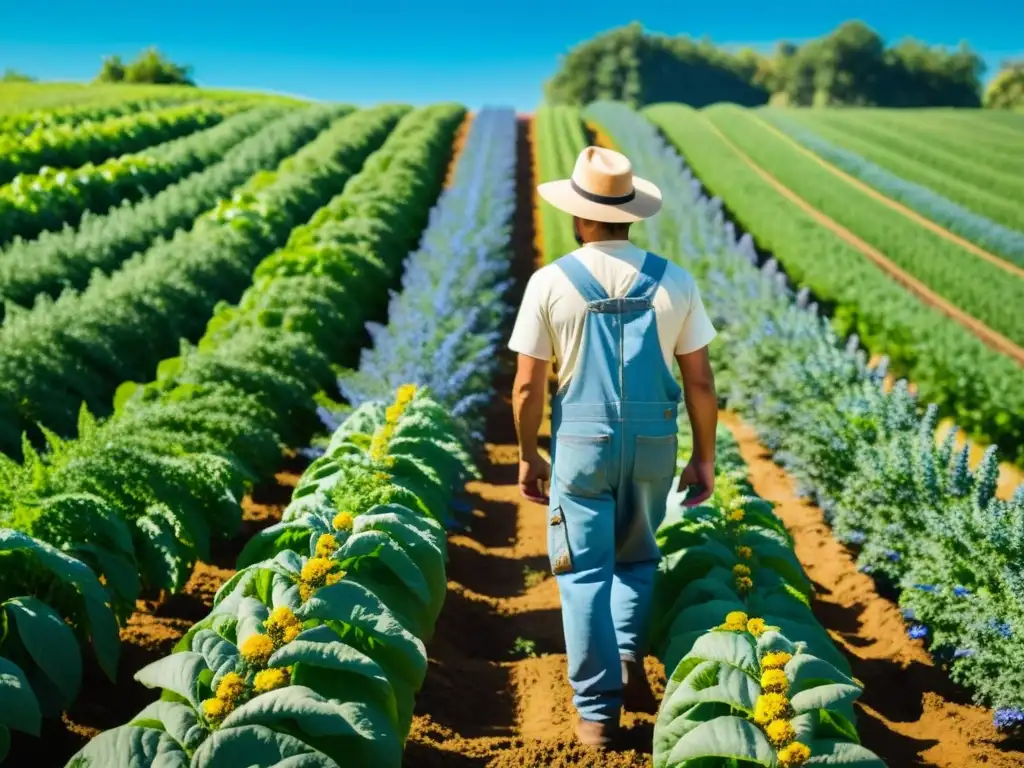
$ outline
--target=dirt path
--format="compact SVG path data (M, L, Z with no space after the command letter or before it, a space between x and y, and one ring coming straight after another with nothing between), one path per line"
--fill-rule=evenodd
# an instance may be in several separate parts
M704 123L743 160L746 164L780 193L821 225L827 228L866 256L925 303L937 309L962 325L987 345L1012 359L1019 364L1024 365L1024 350L980 321L956 307L888 259L885 255L815 208L786 187L772 175L760 167L709 120L703 116Z
M625 744L636 748L605 755L573 744L574 720L566 669L557 586L550 574L546 552L546 517L544 507L522 500L517 490L517 448L509 398L513 361L507 354L488 421L486 453L482 463L483 480L468 486L476 508L472 531L449 538L449 592L430 651L428 679L417 700L417 714L406 752L407 768L518 767L605 766L609 768L638 768L648 765L653 718L625 717ZM519 120L517 200L514 234L516 287L509 299L514 305L536 263L530 121ZM658 677L657 665L651 665L652 678Z
M1024 268L991 253L925 217L910 208L887 196L819 156L756 114L748 111L748 115L763 128L819 164L825 169L859 191L894 210L923 227L1017 277L1024 278Z
M907 638L905 624L897 606L877 593L872 578L857 571L853 557L832 535L821 510L798 498L793 478L771 461L752 428L733 414L722 414L721 418L739 440L741 454L748 465L755 491L764 498L776 502L776 511L795 538L797 557L808 573L817 591L813 611L851 662L854 676L865 684L865 693L859 704L859 729L864 745L876 752L893 768L928 766L936 768L1019 768L1024 765L1024 752L1007 747L994 729L989 711L970 704L967 695L951 682L944 671L936 667L920 642Z

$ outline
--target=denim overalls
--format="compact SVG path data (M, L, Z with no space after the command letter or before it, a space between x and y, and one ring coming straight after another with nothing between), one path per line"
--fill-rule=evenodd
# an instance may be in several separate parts
M648 253L631 289L623 298L611 298L573 253L555 262L588 304L579 361L570 381L555 397L552 409L552 473L548 534L549 555L560 593L570 681L574 691L574 703L584 720L618 722L622 696L621 659L642 658L644 637L649 620L654 576L660 554L653 534L663 518L676 467L678 405L682 391L666 364L660 347L653 301L666 267L666 260Z

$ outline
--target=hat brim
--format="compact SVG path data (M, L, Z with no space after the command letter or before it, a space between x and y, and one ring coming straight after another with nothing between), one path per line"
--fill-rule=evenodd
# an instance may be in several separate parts
M587 199L574 190L570 180L566 179L543 183L537 186L538 194L547 202L562 211L581 218L606 223L632 223L652 217L659 212L662 206L662 195L657 186L647 180L634 176L633 181L635 195L633 199L626 203L615 205L597 203Z

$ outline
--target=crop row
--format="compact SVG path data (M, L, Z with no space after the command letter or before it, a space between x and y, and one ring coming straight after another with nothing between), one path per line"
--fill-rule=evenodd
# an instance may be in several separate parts
M699 113L681 106L660 106L644 112L683 153L706 187L724 198L733 214L779 260L796 283L808 287L817 298L835 306L833 325L841 336L856 332L873 352L888 355L893 374L912 378L922 398L937 403L942 414L953 416L972 438L1000 446L1016 462L1024 461L1024 420L1011 415L1024 413L1024 373L1011 360L989 349L957 323L914 298L854 248L807 216L759 177L712 129Z
M172 654L140 670L135 679L162 692L162 698L141 711L128 725L100 734L69 762L69 768L115 768L151 762L157 755L166 766L254 765L399 766L412 718L413 699L428 670L425 642L430 638L446 594L446 542L444 528L437 519L454 494L472 474L471 460L456 434L459 427L445 409L413 385L400 387L392 402L368 402L352 413L333 435L327 453L311 465L300 480L283 522L265 532L267 559L239 563L241 569L219 589L211 614L191 628Z
M148 147L138 153L118 155L97 165L90 163L74 168L41 168L38 174L21 174L10 184L0 188L0 243L5 244L13 238L33 238L43 232L76 225L84 213L104 211L124 200L134 201L157 192L187 173L200 167L200 159L192 154L195 148L206 144L205 135L214 131L205 131ZM227 114L219 114L210 121L217 124Z
M970 241L995 253L1020 266L1024 266L1024 233L1003 226L952 201L928 188L901 178L855 153L825 139L813 132L805 129L784 111L768 111L760 113L767 120L823 159L889 197L902 203L918 213Z
M683 507L681 495L670 496L667 515L656 534L663 558L656 578L651 643L666 668L668 680L655 725L653 759L655 768L671 768L719 759L783 768L820 764L883 768L884 762L859 744L854 706L863 689L851 676L850 666L810 611L813 589L794 553L792 539L768 502L753 495L745 477L745 469L730 435L720 430L715 494L699 507Z
M999 178L1024 172L1024 159L1020 153L1024 144L1019 135L1008 141L1002 137L1004 130L999 123L996 110L982 112L966 124L956 121L914 119L913 115L903 116L898 113L883 113L875 123L905 135L909 131L927 145L941 151L945 155L952 155L962 160L968 160L978 168L994 171Z
M706 110L706 117L760 167L805 201L882 252L892 261L950 302L1018 344L1024 345L1024 326L1020 323L1016 307L1024 305L1024 280L971 253L959 245L929 230L851 185L839 180L828 170L802 152L788 140L774 133L750 113L736 107L722 106ZM963 279L968 272L972 279Z
M516 117L510 109L485 109L474 117L450 186L434 209L418 250L406 259L401 291L389 303L387 326L369 325L373 346L364 350L358 371L343 375L338 385L347 402L356 406L372 399L381 399L404 382L423 386L469 428L472 438L482 439L482 412L499 357L499 328L510 310L502 299L509 285L508 270L511 222L515 201Z
M535 179L540 183L568 177L578 154L588 144L578 108L569 106L545 106L538 108L534 121L535 161ZM539 216L535 226L538 251L549 261L577 249L571 219L548 204L538 200Z
M313 138L324 126L328 118L322 111L311 109L293 110L283 116L280 107L263 107L232 117L212 129L178 141L179 151L165 154L167 177L148 179L145 186L150 193L162 185L157 182L170 183L163 191L132 204L132 196L119 197L123 191L115 182L87 187L118 205L102 215L86 214L76 229L66 225L59 231L42 233L36 240L16 241L0 254L0 301L29 307L40 294L55 297L68 287L78 290L85 288L94 270L109 274L135 253L151 247L157 239L171 237L178 230L191 228L197 217L258 172L269 170ZM65 214L54 212L55 219Z
M6 114L0 114L0 133L28 135L39 128L61 126L74 126L84 122L102 121L111 118L146 112L150 112L171 106L199 100L202 94L196 93L191 95L180 93L157 98L127 99L122 96L110 100L43 109L34 109Z
M75 167L90 163L98 163L117 155L138 151L157 143L186 134L219 121L223 116L248 107L245 102L222 105L199 102L156 111L117 116L100 121L87 121L79 124L41 127L24 136L0 135L0 183L6 183L23 173L36 173L42 166Z
M174 353L180 339L197 339L218 301L237 299L250 281L253 268L265 256L285 242L290 231L325 203L358 169L367 156L382 143L393 122L383 121L375 111L368 118L358 114L336 120L327 130L272 172L260 173L201 217L192 229L133 256L112 276L97 275L81 294L66 293L55 301L38 302L32 310L8 317L0 333L0 414L6 410L0 450L15 451L22 432L37 422L63 435L71 434L81 402L95 414L107 414L115 387L123 381L149 378L160 359ZM337 113L335 106L317 107L325 124Z
M5 532L15 539L10 550L27 564L17 579L5 569L4 594L64 594L68 601L57 604L82 638L92 635L93 645L106 650L104 669L112 675L117 648L115 623L101 611L94 625L79 608L84 592L45 572L45 558L59 557L76 564L98 585L89 568L103 576L106 586L99 592L122 616L130 610L141 577L146 587L176 589L183 585L196 558L208 557L210 538L235 532L240 518L239 502L245 481L267 476L279 460L280 444L301 445L316 426L315 392L331 385L330 362L348 363L350 352L337 339L356 334L377 291L385 301L388 276L418 233L442 179L460 109L437 106L407 115L364 169L310 224L295 231L286 247L263 261L266 268L236 307L221 306L199 345L161 364L157 380L145 386L125 385L119 392L115 415L102 424L85 417L78 440L58 443L43 457L32 456L23 466L7 463L2 508L14 511L21 533ZM384 107L359 113L343 121L356 136L387 133L407 108ZM0 642L0 655L26 663L32 680L45 678L14 635Z
M399 387L396 401L385 410L385 401L366 401L336 431L327 450L300 481L282 522L261 532L242 550L239 574L222 588L211 616L195 625L170 657L144 670L136 677L145 684L181 693L181 670L198 682L194 695L172 709L161 702L141 712L134 722L145 728L160 724L170 738L129 726L101 736L80 753L81 765L121 765L151 749L145 739L162 739L162 748L185 764L201 765L245 751L246 758L273 762L295 754L314 753L322 765L347 764L398 765L412 714L412 698L427 671L425 647L445 593L443 528L431 519L447 517L453 491L466 479L471 468L460 437L466 430L447 415L452 401L489 381L464 381L461 396L450 388L448 402L437 404L410 385ZM485 111L476 119L465 143L452 186L437 204L420 250L410 256L409 267L420 274L432 264L440 269L449 255L437 252L442 236L471 237L492 261L509 239L501 219L511 216L510 157L495 151L514 147L515 114ZM409 348L416 332L400 314L388 323L389 341ZM436 362L424 347L415 362L407 357L404 367L416 379L426 378ZM311 712L349 738L326 740L311 731ZM421 277L392 300L392 310L420 293ZM189 734L175 726L182 717L195 726ZM258 734L243 726L256 721L267 728ZM278 637L281 621L295 628ZM434 335L443 335L445 322L440 317ZM461 251L462 267L469 266L470 253ZM211 659L210 647L227 654ZM269 590L259 586L270 578Z
M969 470L967 450L954 451L955 433L939 445L935 439L936 408L923 409L902 381L887 392L885 363L871 368L855 334L843 343L827 320L819 317L804 288L795 297L772 260L759 271L751 237L736 238L731 225L725 222L720 200L707 200L689 175L662 172L680 162L676 153L664 145L653 126L629 111L603 105L591 108L593 115L630 154L640 173L647 173L677 202L675 219L688 222L674 252L698 276L726 343L712 349L723 396L757 427L764 443L825 510L840 537L859 550L861 567L895 586L911 620L910 637L926 638L934 656L985 705L997 707L996 724L1004 727L1024 725L1024 705L1019 638L1024 635L1024 599L1019 564L1024 557L1024 490L1019 489L1011 502L994 498L998 466L993 448L975 473ZM708 150L692 157L717 159ZM646 226L659 227L657 217Z
M1024 232L1024 215L1021 211L1020 197L1007 196L984 182L990 170L980 173L977 165L972 166L973 183L945 165L942 158L934 157L928 147L930 142L917 134L916 125L893 127L879 134L877 125L863 124L851 114L844 120L818 110L787 113L788 117L836 144L845 148L905 179L922 185L1008 228ZM977 126L962 129L966 134L961 148L977 142Z

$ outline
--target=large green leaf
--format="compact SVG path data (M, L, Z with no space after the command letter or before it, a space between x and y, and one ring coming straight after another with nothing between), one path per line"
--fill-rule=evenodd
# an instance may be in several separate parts
M152 703L138 713L128 725L161 729L165 731L189 752L194 751L208 734L206 727L202 724L194 709L182 703L159 700Z
M339 768L339 764L297 738L261 725L241 725L229 729L221 728L207 739L195 752L192 762L193 768L277 768L285 765L289 768Z
M723 716L703 723L684 734L672 749L666 763L667 768L688 765L687 761L708 757L716 757L747 761L754 764L774 768L776 761L775 751L762 731L750 721L732 716Z
M202 654L189 651L183 651L157 660L138 671L134 676L137 681L150 688L161 688L171 692L187 700L197 709L200 705L200 696L197 688L201 672L208 669L206 661Z
M335 759L351 765L382 766L398 766L401 761L401 743L390 719L384 711L367 702L343 702L327 700L305 686L291 685L253 698L226 717L219 730L223 731L245 725L265 725L278 730L285 730Z
M14 619L22 645L42 672L60 693L62 707L68 707L78 695L82 676L82 664L79 646L71 629L55 611L43 602L33 597L20 597L10 599L2 606Z
M845 766L845 768L886 768L886 764L873 753L860 745L830 740L819 740L809 744L812 756L805 765L826 765Z
M133 726L122 726L101 733L88 742L69 762L65 768L154 768L189 768L190 762L187 754L171 735L159 729Z
M716 661L737 668L756 680L759 676L760 669L756 651L748 635L734 632L710 632L699 637L688 654L677 666L667 680L664 700L669 700L675 690L697 666L706 661Z
M835 709L850 706L862 693L860 686L832 683L820 685L806 689L792 696L791 701L794 710L799 713L817 709Z
M0 725L25 732L38 737L40 733L42 715L36 698L23 671L10 660L0 656Z

